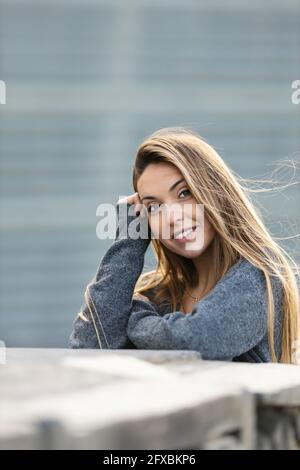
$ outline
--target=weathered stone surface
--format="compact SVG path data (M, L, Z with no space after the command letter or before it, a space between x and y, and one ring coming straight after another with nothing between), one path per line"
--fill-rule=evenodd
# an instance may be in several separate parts
M175 369L182 363L201 363L198 353L186 351L155 351L119 350L115 351L89 350L37 350L7 349L7 364L1 368L1 407L0 448L37 448L152 449L194 449L214 446L214 442L223 438L234 447L252 448L253 431L251 421L253 405L250 395L237 386L203 383L198 387L193 378Z
M32 349L7 348L7 364L0 366L0 449L192 449L296 449L300 447L300 367L275 364L254 364L211 361L202 361L198 352L187 351Z
M258 407L257 432L257 441L256 445L258 449L279 450L300 450L300 407L290 407Z
M222 383L241 386L247 390L256 397L259 403L272 406L300 406L300 366L270 363L245 363L218 361L199 361L177 364L169 364L170 369L175 368L177 372L188 375L196 380L216 380Z

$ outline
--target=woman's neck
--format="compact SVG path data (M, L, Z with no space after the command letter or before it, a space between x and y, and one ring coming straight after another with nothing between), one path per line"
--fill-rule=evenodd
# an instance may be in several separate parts
M193 291L197 291L205 290L210 284L213 280L215 274L214 271L214 265L213 258L214 250L213 241L200 256L192 260L193 262L198 274L198 281L197 286L193 287Z

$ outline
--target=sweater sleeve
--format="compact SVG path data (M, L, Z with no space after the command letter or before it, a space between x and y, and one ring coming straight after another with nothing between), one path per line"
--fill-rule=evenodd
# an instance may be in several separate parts
M267 302L266 287L263 272L245 259L238 269L226 276L201 300L195 304L191 313L185 314L179 311L172 312L161 316L146 306L133 312L129 319L127 327L128 338L140 349L177 349L194 350L200 353L203 359L214 360L229 360L249 350L262 340L267 331Z
M141 218L133 213L133 205L124 202L116 204L117 220L117 227L115 239L103 257L92 282L87 287L85 291L85 302L73 322L71 334L68 341L68 348L96 348L105 349L136 348L127 335L126 330L128 319L130 314L148 305L154 309L154 305L150 302L132 300L135 285L143 269L145 252L150 242L151 234L147 219L144 219L145 226L141 222ZM132 239L129 227L133 221L137 231L143 231L142 237Z

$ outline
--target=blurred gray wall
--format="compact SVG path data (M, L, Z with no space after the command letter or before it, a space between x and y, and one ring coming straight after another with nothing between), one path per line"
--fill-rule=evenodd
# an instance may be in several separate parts
M119 195L132 193L131 172L136 148L146 135L163 126L190 125L214 145L232 169L243 177L267 177L278 159L299 159L300 141L300 106L291 103L291 82L300 78L300 2L293 0L268 2L253 0L222 1L218 0L127 1L123 0L43 0L0 0L0 78L7 84L7 105L0 105L1 222L0 337L9 346L65 347L73 319L82 304L85 286L95 273L101 258L111 242L96 238L96 206L102 202L116 202ZM300 187L296 186L282 194L264 196L260 198L268 223L275 235L287 236L299 232ZM150 249L146 257L145 270L154 265ZM292 176L292 171L288 170L284 176Z

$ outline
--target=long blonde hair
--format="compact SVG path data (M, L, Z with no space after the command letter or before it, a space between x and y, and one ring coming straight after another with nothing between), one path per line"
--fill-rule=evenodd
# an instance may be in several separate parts
M250 190L242 185L247 180L240 177L227 166L217 151L193 130L185 127L171 127L158 130L145 139L138 148L133 168L133 188L137 192L137 181L149 163L167 162L173 164L182 174L190 190L197 202L204 205L206 216L216 232L213 242L214 278L212 287L217 283L234 263L242 256L263 271L266 281L268 304L268 339L272 361L277 363L274 341L274 301L271 280L273 276L281 283L283 295L282 308L282 338L280 362L287 363L296 363L298 354L297 349L299 342L299 288L297 284L299 269L295 261L283 248L278 245L265 226L260 212L251 199L249 194ZM153 300L157 304L171 299L172 309L176 310L181 303L183 294L187 286L192 287L197 285L197 273L191 260L172 252L157 239L152 239L151 243L157 263L156 270L142 273L135 287L135 293L143 293L152 288L155 293Z

